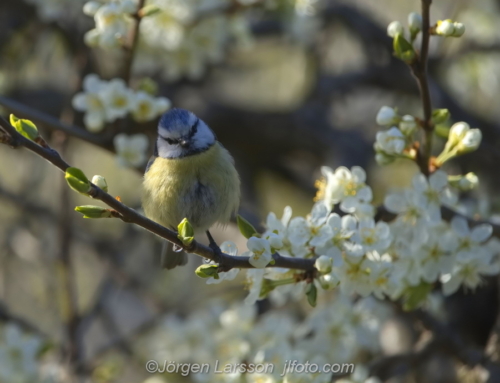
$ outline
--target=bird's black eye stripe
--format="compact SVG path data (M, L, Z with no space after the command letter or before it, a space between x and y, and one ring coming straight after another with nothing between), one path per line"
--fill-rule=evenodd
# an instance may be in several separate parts
M160 135L160 139L161 138L164 140L170 145L178 144L178 140L171 139Z
M197 132L198 127L200 120L199 118L198 118L195 123L190 130L188 137L191 139Z

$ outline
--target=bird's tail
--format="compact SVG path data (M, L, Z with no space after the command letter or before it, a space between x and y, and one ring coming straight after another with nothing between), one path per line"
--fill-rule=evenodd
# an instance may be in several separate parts
M182 251L178 252L174 251L173 244L168 241L164 241L162 248L161 255L161 267L169 270L174 268L178 266L182 266L187 264L188 259L186 253Z

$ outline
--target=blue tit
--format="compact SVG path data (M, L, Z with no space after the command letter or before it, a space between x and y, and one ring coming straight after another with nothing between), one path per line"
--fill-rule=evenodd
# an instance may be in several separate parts
M240 180L231 155L217 140L213 131L192 112L177 108L169 111L162 116L159 122L154 154L149 161L144 175L142 205L146 216L159 224L174 230L183 219L187 218L197 233L206 231L212 243L213 241L208 230L216 222L223 224L227 223L238 208L240 199ZM163 247L162 262L167 269L187 263L187 254L175 253L167 254L167 246Z

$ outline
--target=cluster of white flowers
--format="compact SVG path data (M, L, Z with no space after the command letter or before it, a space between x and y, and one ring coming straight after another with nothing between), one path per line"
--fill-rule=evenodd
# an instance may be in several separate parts
M418 126L416 119L410 115L399 116L395 109L385 106L381 108L376 117L376 121L378 125L391 127L388 130L377 133L374 147L376 154L376 162L383 165L393 162L396 158L411 158L415 155L412 146L415 132Z
M150 4L157 7L158 11L150 16L143 18L141 26L141 37L143 44L143 55L139 58L139 62L144 61L148 56L154 62L158 56L162 56L161 68L166 79L174 81L184 77L193 80L199 79L204 75L207 65L221 62L225 55L225 47L230 40L234 39L247 46L252 39L248 24L242 12L229 16L219 12L211 12L211 9L224 5L227 1L202 0L198 1L170 0L152 0Z
M472 289L478 286L483 276L500 273L500 241L491 237L492 225L482 224L469 228L466 218L457 215L449 223L443 220L441 214L442 205L457 208L458 191L471 189L479 182L473 173L462 176L448 176L443 170L436 170L428 178L419 172L414 176L410 187L387 193L384 202L385 209L391 216L388 223L375 220L375 209L372 203L372 189L366 185L366 174L361 167L331 169L322 167L323 179L317 183L319 190L316 201L308 217L292 217L291 208L286 208L281 220L271 213L266 222L267 229L262 235L249 238L247 245L249 250L241 255L250 256L250 262L256 269L246 271L250 292L245 301L250 304L267 296L282 302L285 295L299 296L309 293L311 281L288 269L266 268L273 260L272 254L278 251L282 256L315 259L315 266L321 275L313 282L317 288L326 290L338 288L344 295L357 294L365 297L372 295L380 299L398 299L440 281L444 295L452 294L461 286ZM377 148L387 156L401 153L405 146L405 139L415 131L417 124L412 116L399 117L394 109L383 107L376 118L379 124L399 124L399 128L393 127L392 141L377 137ZM458 123L451 127L443 161L453 156L473 150L479 146L481 133L464 123ZM232 243L231 254L238 254ZM402 144L395 137L403 137Z
M143 91L134 91L127 87L126 83L120 79L113 79L109 81L104 81L94 74L86 75L83 81L83 92L77 94L73 99L73 107L77 110L85 112L84 122L88 130L92 132L98 132L102 130L106 124L125 117L130 113L136 122L146 122L156 118L171 107L171 101L164 97L155 97L150 94Z
M190 378L197 382L206 382L219 381L221 377L231 381L252 382L310 382L319 383L332 381L332 373L309 373L302 371L298 372L290 368L286 370L285 362L294 360L301 363L317 364L320 368L329 363L339 364L338 368L344 368L344 373L353 371L351 363L356 363L357 368L351 379L343 382L377 382L377 380L368 380L367 371L357 364L362 354L374 354L380 350L379 335L381 324L391 313L387 307L371 298L361 299L354 303L346 297L338 296L334 301L318 306L315 310L302 312L304 319L300 320L288 311L279 311L273 310L257 316L257 306L239 305L227 308L212 301L209 308L199 312L194 312L184 319L172 314L165 317L161 326L148 336L142 348L148 359L153 359L161 363L165 361L175 361L175 363L208 363L211 370L207 373L190 374ZM227 365L273 365L262 372L246 373L237 370L227 374L214 374L216 360L219 372Z
M122 45L126 37L133 20L131 15L137 12L137 2L133 0L113 0L108 2L90 1L84 4L83 11L86 15L94 17L96 27L86 33L84 38L87 45L93 47L99 46L103 48L110 48L117 47Z
M5 382L30 383L49 383L62 382L57 376L52 373L40 363L38 355L42 347L42 341L39 337L25 333L15 324L8 323L0 327L0 381Z

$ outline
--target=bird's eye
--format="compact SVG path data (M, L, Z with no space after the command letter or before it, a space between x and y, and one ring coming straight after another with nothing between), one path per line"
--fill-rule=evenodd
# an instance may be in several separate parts
M169 145L173 145L177 142L169 138L165 138L165 139Z

